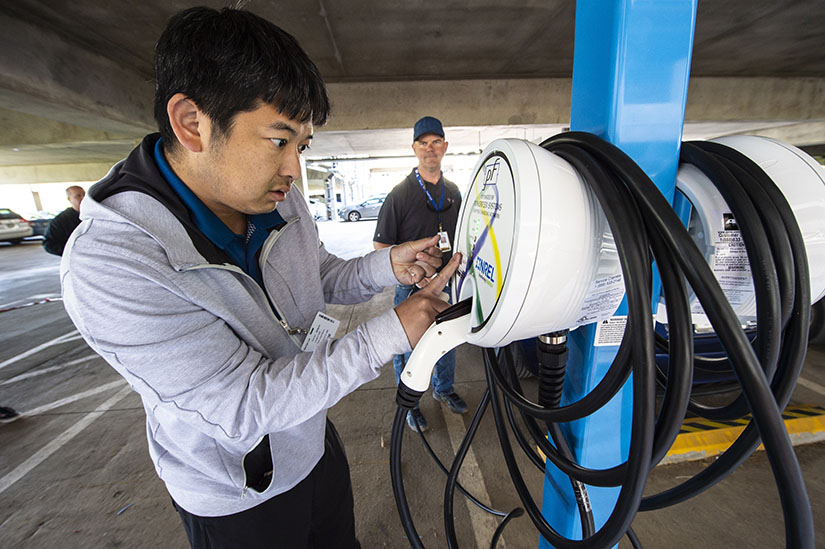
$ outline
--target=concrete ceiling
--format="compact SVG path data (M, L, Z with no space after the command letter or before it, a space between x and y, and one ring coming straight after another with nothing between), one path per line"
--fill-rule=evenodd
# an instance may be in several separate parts
M297 38L327 80L335 113L327 127L317 131L312 153L316 157L409 154L410 124L423 113L439 116L450 129L451 152L474 152L502 133L540 138L556 133L569 122L575 3L571 0L443 0L437 3L420 0L287 0L279 2L258 0L244 3L246 8L278 24ZM154 43L170 14L192 5L224 6L227 2L166 0L121 1L17 0L0 4L0 82L0 182L22 182L34 176L28 166L81 164L102 167L122 157L145 132L153 130L151 60ZM727 1L699 0L686 119L686 136L703 137L738 132L765 133L814 149L825 144L825 11L821 0Z

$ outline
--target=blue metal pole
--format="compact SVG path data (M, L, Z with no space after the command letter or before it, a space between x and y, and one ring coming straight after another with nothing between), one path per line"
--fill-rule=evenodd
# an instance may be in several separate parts
M575 46L571 110L571 130L593 133L613 143L634 159L651 178L669 202L673 201L683 125L696 12L696 0L578 0L576 8ZM628 454L632 413L631 382L609 404L590 417L566 425L566 435L579 462L589 468L608 468L625 461ZM596 325L591 324L574 331L569 338L570 354L562 404L575 402L590 391L604 376L618 350L618 345L594 345ZM581 528L577 509L568 478L548 462L542 513L554 528L567 537L581 540ZM597 529L602 526L613 510L620 489L588 487ZM618 322L628 312L623 302L616 314ZM658 298L659 281L656 276L653 298ZM540 549L551 547L545 539L540 540Z

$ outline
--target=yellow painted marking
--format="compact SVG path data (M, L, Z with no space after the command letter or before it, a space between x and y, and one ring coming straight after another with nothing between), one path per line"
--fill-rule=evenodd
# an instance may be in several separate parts
M728 427L711 430L701 431L693 427L683 426L683 430L691 430L678 435L662 463L682 461L689 459L700 459L717 455L723 453L735 441L745 428L744 426ZM820 440L825 440L825 414L814 416L809 416L785 420L785 427L793 442L806 442ZM764 446L760 445L758 450L764 450Z
M726 451L744 430L750 418L736 420L741 426L726 426L709 430L700 428L694 425L723 425L718 423L705 420L693 419L684 422L679 434L665 457L659 464L673 463L716 456ZM801 417L785 420L784 425L793 445L810 442L825 440L825 408L814 406L805 407L801 406L786 409L786 413L792 410L809 410L818 414L812 416L808 415ZM542 451L537 447L538 453L544 458ZM760 444L758 451L764 450L764 446Z
M707 420L703 422L703 425L714 427L718 429L725 429L733 427L733 426L723 423Z

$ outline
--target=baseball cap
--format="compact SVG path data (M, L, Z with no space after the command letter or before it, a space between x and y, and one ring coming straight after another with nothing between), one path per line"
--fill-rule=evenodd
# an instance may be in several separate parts
M444 132L441 121L431 116L425 116L416 122L414 126L414 141L417 141L420 136L427 134L435 134L444 137Z

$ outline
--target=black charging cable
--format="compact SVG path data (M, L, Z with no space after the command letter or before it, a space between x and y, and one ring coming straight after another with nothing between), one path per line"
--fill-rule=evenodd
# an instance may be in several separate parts
M783 225L783 233L787 235L792 257L785 265L794 265L792 290L786 294L792 301L791 311L784 323L780 356L774 375L770 381L771 397L765 398L764 391L760 391L760 400L751 404L754 408L760 407L767 400L773 401L777 410L783 409L788 403L804 362L810 318L810 283L803 239L791 209L781 192L765 173L751 160L734 149L715 143L695 143L697 148L716 157L716 161L737 165L748 176L749 190L755 185L765 192ZM642 503L641 510L657 509L686 500L720 481L747 458L760 443L760 433L768 448L767 438L788 438L784 430L777 435L771 430L763 430L755 413L755 422L751 422L735 442L707 468L687 481L660 494L646 498ZM788 443L780 452L772 449L769 454L782 501L786 525L788 547L813 547L813 530L809 504L796 459ZM777 468L787 468L785 472L777 472Z
M763 442L776 482L785 519L787 547L808 549L815 547L812 513L799 465L781 419L781 411L787 405L804 361L810 318L810 284L804 243L792 211L780 190L754 162L729 147L714 143L683 143L681 160L696 165L718 186L741 228L756 289L757 337L748 338L705 260L680 220L648 176L623 151L591 134L570 131L545 141L541 146L570 162L595 194L607 218L619 254L628 306L628 319L624 337L611 367L594 389L573 404L545 406L543 397L536 404L526 397L515 374L509 349L497 356L491 348L483 351L490 402L505 462L524 509L542 536L556 548L612 547L626 534L634 547L642 546L630 525L637 512L665 507L686 500L724 479ZM565 538L552 528L531 496L521 474L509 438L508 426L532 463L540 468L542 461L530 447L538 447L570 479L591 486L620 486L616 504L604 524L594 532L583 524L583 540ZM710 418L736 418L750 411L753 419L727 451L697 475L665 492L642 498L647 473L667 454L689 409ZM608 402L626 382L631 372L633 397L632 424L627 461L606 469L588 469L577 463L564 443L561 424L588 416ZM693 333L686 281L699 300L728 356L726 361L699 361L700 368L732 368L743 392L724 406L710 407L690 399L694 364ZM413 548L422 546L410 517L400 478L400 435L406 412L421 397L399 388L399 409L394 420L391 465L394 491L404 527ZM667 308L669 337L658 345L668 349L668 371L657 371L655 355L657 345L651 324L652 262L656 261ZM658 412L655 391L657 374L665 389ZM519 428L514 411L520 413L526 434ZM548 430L555 444L545 437Z
M739 180L744 193L719 190L742 208L749 196L753 208L740 209L737 217L759 216L739 226L753 234L744 239L756 286L771 286L756 293L759 325L766 325L757 335L758 358L706 262L677 217L662 196L634 162L615 147L591 135L576 132L558 135L542 144L554 153L581 156L581 162L598 162L622 184L642 215L652 254L660 268L668 311L668 321L671 333L668 383L684 387L684 378L675 381L672 374L685 366L685 357L692 357L692 348L680 351L681 357L674 357L673 328L689 332L690 316L673 308L683 300L673 298L674 282L666 280L671 269L686 278L702 304L729 357L750 407L754 420L731 448L705 470L678 487L640 502L640 509L657 508L681 501L706 489L723 478L752 453L761 437L776 478L786 522L786 540L788 547L813 547L814 541L811 511L800 469L783 424L780 411L787 403L803 362L810 311L810 290L804 244L790 207L779 189L754 162L731 148L716 143L683 144L682 160L702 163L712 181L734 185L733 180ZM657 439L663 434L670 435L676 428L663 421L661 411L657 427ZM615 236L623 229L611 220L608 210L615 200L608 203L598 196ZM735 414L742 411L736 402L710 414ZM716 162L705 157L698 161L694 148L717 156ZM680 420L679 405L673 405L671 416ZM673 391L682 401L690 390ZM769 227L770 237L762 233L757 225ZM652 455L651 466L657 462L660 451ZM780 224L763 222L767 219L781 220ZM781 345L776 343L783 325ZM587 154L572 153L576 149Z
M633 294L650 295L649 268L652 258L658 265L667 307L670 332L665 395L652 430L654 439L643 466L632 441L628 461L605 470L589 470L574 463L545 441L541 430L524 421L535 442L563 472L590 485L623 486L612 515L598 533L581 541L563 538L547 527L516 471L510 473L528 514L543 536L555 547L612 546L626 532L635 546L639 542L628 526L637 510L658 508L685 500L718 482L749 456L759 443L758 425L775 474L785 515L787 547L813 547L813 526L810 507L795 455L784 430L780 410L786 405L804 358L806 324L809 320L810 291L804 245L789 206L776 186L754 163L731 149L711 143L696 145L725 156L727 163L736 163L738 169L718 168L757 180L762 192L752 202L769 200L770 206L738 209L738 216L770 217L781 220L783 237L769 236L757 228L745 242L749 257L756 285L769 286L757 293L758 324L755 351L704 259L678 218L646 175L621 151L592 135L567 132L542 144L572 164L592 188L603 208L619 249L629 304L629 326L621 346L633 357L634 391L633 432L646 429L638 420L637 400L654 398L635 384L638 374L651 375L647 351L636 346L640 333L652 331L649 323L634 323ZM694 360L691 321L685 279L697 295L729 355L728 359L743 387L744 401L752 404L754 420L731 448L703 472L669 491L642 499L640 493L628 491L628 479L632 484L665 456L689 407L701 412L701 405L689 402ZM581 417L576 414L554 417L554 412L573 409L580 401L552 411L527 401L516 382L500 373L495 355L487 354L487 374L505 399L525 415L548 421L565 422ZM638 231L636 259L646 257L646 266L630 270L624 258L627 245L634 246L623 234ZM738 400L708 413L736 417L743 412ZM607 374L614 380L624 376L622 348ZM765 224L758 220L742 226L744 232L761 223L774 233L780 230L776 223ZM598 386L600 397L618 390L613 383L603 387ZM495 390L492 401L495 412L498 398ZM505 457L506 437L500 432ZM788 265L797 267L784 273L779 272ZM741 193L731 200L745 201Z
M538 337L536 346L539 372L538 404L550 408L557 408L561 403L563 387L566 373L566 368L569 352L567 345L567 330L545 334ZM585 484L571 476L570 480L579 513L583 539L592 536L595 531L594 519L588 493ZM546 427L559 453L567 459L572 461L575 457L557 423L545 422Z
M433 460L447 477L444 495L444 515L445 530L449 547L457 547L453 510L454 495L456 488L474 504L486 512L504 518L498 526L491 541L491 549L495 548L505 527L512 519L523 515L523 509L516 508L507 513L493 509L482 503L474 496L458 483L458 474L489 403L489 391L485 391L450 467L449 472L432 449L417 423L418 431L425 448ZM401 469L401 451L406 414L416 406L423 393L409 388L400 381L396 398L398 405L392 428L390 462L393 490L403 527L412 547L424 547L415 528L405 491ZM472 301L468 299L454 305L437 315L436 324L467 315Z

